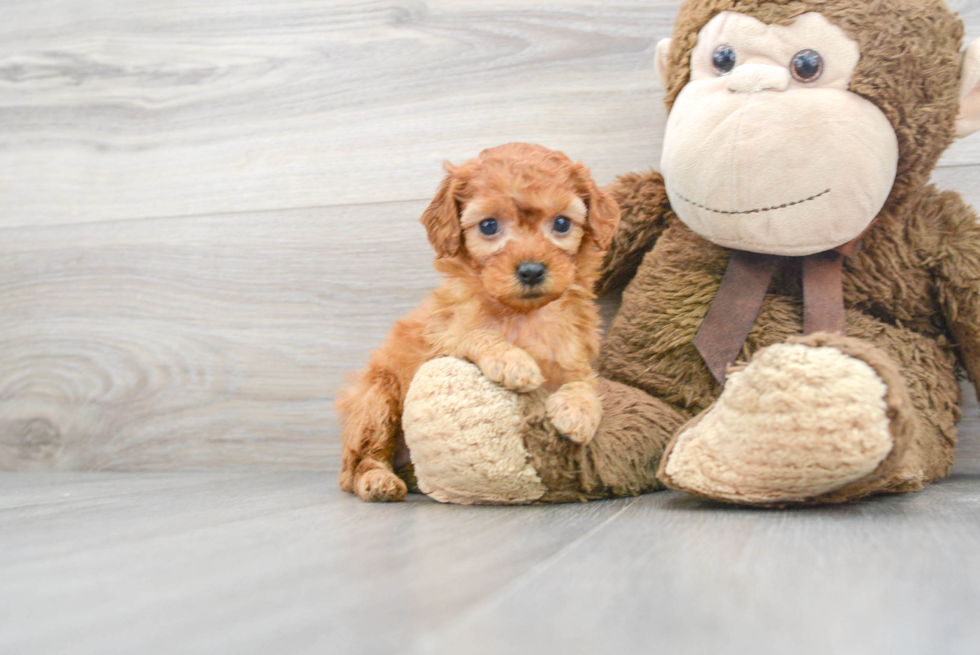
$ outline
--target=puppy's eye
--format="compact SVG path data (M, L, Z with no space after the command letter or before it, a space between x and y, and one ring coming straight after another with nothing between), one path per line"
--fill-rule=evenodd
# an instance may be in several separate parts
M573 224L571 220L564 216L559 216L554 220L553 227L554 232L561 235L567 234L571 229Z
M479 223L479 229L482 234L486 236L495 236L499 231L499 222L495 219L485 219Z

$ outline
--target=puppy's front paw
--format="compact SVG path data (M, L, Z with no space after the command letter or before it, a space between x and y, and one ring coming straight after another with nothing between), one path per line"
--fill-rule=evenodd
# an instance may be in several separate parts
M602 414L601 402L595 390L591 385L572 383L563 386L548 398L546 405L546 412L554 427L565 437L579 444L586 445L591 442L597 430Z
M545 381L539 366L529 354L520 348L515 347L507 349L503 353L482 358L478 365L485 376L490 380L503 386L508 389L521 393L528 392L541 386Z
M376 468L367 471L359 476L356 481L356 492L359 497L368 502L382 502L399 501L403 499L407 492L406 484L392 472L386 469Z

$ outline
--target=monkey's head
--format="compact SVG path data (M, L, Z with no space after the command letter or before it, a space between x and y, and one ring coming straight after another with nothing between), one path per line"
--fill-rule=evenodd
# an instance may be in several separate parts
M687 0L681 8L673 39L662 40L657 49L657 70L665 89L669 113L661 165L673 210L692 230L713 242L729 248L781 255L806 255L842 246L858 238L885 208L899 204L915 189L924 185L940 156L956 136L966 136L980 127L980 39L962 54L963 25L940 0L880 0L873 3L848 0Z

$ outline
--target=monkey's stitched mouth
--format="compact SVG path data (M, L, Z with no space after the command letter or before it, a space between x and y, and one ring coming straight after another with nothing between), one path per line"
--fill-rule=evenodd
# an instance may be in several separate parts
M727 215L742 215L767 212L790 207L811 201L830 193L832 189L828 189L810 197L776 206L739 211L730 211L715 209L696 202L675 191L676 195L686 202L702 209L715 213Z

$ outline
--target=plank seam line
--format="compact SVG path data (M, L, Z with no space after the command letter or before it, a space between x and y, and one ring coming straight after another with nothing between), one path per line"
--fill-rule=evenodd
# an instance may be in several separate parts
M431 637L422 637L416 649L420 653L436 652L440 642L445 642L462 632L480 618L487 615L494 609L538 578L608 525L617 519L639 499L635 497L630 499L620 510L582 535L550 557L535 565L524 574L490 595L481 602L458 618L452 620L448 626Z
M304 212L319 210L340 210L347 208L391 205L426 202L431 201L431 197L419 197L393 200L327 204L291 207L256 209L249 209L234 211L194 213L153 216L139 216L105 219L69 221L61 221L37 225L25 224L0 227L0 233L17 230L84 226L105 225L120 223L129 223L133 224L142 222L210 218L230 218L238 216L258 215L279 213Z
M970 168L976 167L980 166L980 163L967 163L945 164L945 165L940 163L936 166L934 170L942 170Z

